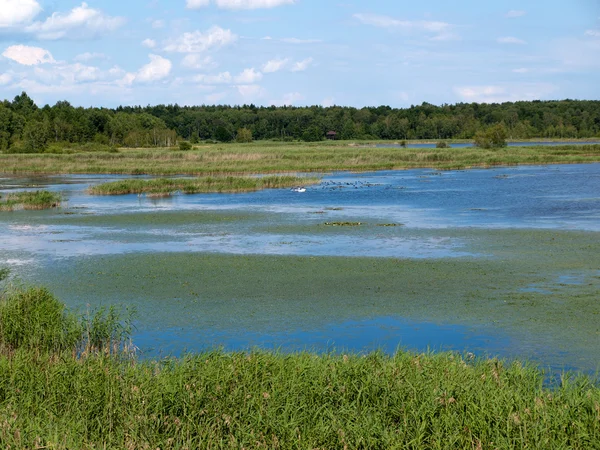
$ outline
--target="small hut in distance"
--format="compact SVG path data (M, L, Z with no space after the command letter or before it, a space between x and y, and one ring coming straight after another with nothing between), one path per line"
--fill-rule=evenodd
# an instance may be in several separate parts
M326 138L330 140L336 140L337 138L337 133L334 131L330 131L326 133Z

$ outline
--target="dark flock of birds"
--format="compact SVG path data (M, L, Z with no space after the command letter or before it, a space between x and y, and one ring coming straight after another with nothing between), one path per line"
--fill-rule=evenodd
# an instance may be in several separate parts
M349 182L323 181L320 185L310 188L312 190L323 189L331 191L342 189L361 189L379 186L383 185L379 183L372 183L359 181ZM301 193L307 192L307 188L303 186L297 186L292 188L291 187L291 191ZM404 189L404 187L396 187L387 185L384 189Z
M367 188L380 185L381 184L376 184L359 181L349 182L344 182L326 181L312 189L324 189L333 191L334 190L349 188L359 189L363 188ZM306 188L302 186L292 187L291 191L296 192L306 192Z

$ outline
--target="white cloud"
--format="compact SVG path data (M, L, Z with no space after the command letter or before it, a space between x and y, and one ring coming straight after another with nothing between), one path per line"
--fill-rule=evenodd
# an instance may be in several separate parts
M19 45L15 45L7 48L2 54L5 57L15 61L20 64L29 66L47 63L51 64L56 62L50 52L42 48Z
M205 32L198 31L185 33L176 39L169 42L165 45L164 50L169 52L192 53L199 53L210 49L214 47L218 48L232 43L237 40L237 36L229 30L223 29L217 26L214 26Z
M12 81L12 77L10 74L6 73L0 75L0 86L3 86L8 84Z
M49 86L54 85L74 85L80 83L96 81L105 78L107 74L102 72L99 68L79 63L71 64L58 63L55 65L35 68L33 74L37 80L42 82Z
M132 85L136 78L136 74L130 73L126 73L121 79L116 81L116 85L123 87Z
M573 71L579 71L592 69L597 70L600 68L600 40L596 39L574 39L564 39L556 41L552 49L552 57L556 59L566 70Z
M245 101L249 101L258 99L264 96L264 90L261 86L257 85L240 85L236 87L239 93L244 99Z
M208 75L204 74L198 75L193 78L194 81L199 83L208 85L223 84L253 85L263 78L263 74L253 68L246 69L236 76L232 76L230 72L224 72L214 75Z
M408 21L402 21L386 16L374 14L354 14L353 17L357 19L364 24L385 28L392 27L403 27L407 28L412 26L412 22Z
M307 70L307 69L311 64L313 62L313 58L307 58L303 60L295 63L291 69L292 72L299 72Z
M309 39L289 38L284 38L279 41L286 43L295 44L306 44L321 43L322 41L323 40L315 39Z
M216 68L219 65L209 56L204 57L198 54L191 53L185 56L181 62L182 66L192 69L203 70L208 71Z
M267 9L285 5L290 5L295 3L295 0L212 0L212 1L217 7L222 9L237 10L263 9ZM210 0L187 0L186 5L187 9L197 9L208 6L211 2Z
M165 25L165 21L163 20L153 20L151 23L151 25L153 29L159 29L164 28Z
M497 39L497 42L501 44L510 44L523 45L527 42L523 40L515 37L508 36L506 37L501 37Z
M282 70L288 63L290 61L288 57L283 59L274 59L269 61L263 65L262 70L265 73L273 73Z
M455 87L454 91L462 101L468 102L485 103L498 103L520 101L528 101L544 99L558 90L558 86L548 83L524 83L520 84L491 85L483 86L469 86Z
M36 0L2 0L0 3L0 28L12 27L28 23L43 10Z
M526 11L520 10L510 10L505 16L505 17L510 18L517 18L526 15Z
M211 85L214 84L229 84L233 82L233 78L230 72L223 72L216 75L198 75L192 79L199 83Z
M276 106L290 106L299 101L303 101L305 97L301 93L297 92L291 92L283 95L282 100L272 100L269 104Z
M596 37L600 37L600 30L587 30L585 33L586 36Z
M156 47L156 45L157 45L155 40L148 38L143 41L142 40L142 45L146 47L151 49Z
M524 68L516 68L518 69L514 69L511 71L515 73L519 73L521 74L530 72L530 69Z
M332 97L328 97L322 100L324 101L321 102L321 106L326 107L331 107L335 105L335 99Z
M79 38L83 37L96 36L102 33L113 31L123 25L126 20L122 17L112 17L105 14L99 10L91 8L84 2L78 7L73 8L71 11L65 14L61 13L54 13L43 22L36 22L25 28L25 31L35 34L39 39L52 40L60 39L66 37Z
M450 32L446 32L448 33L442 33L433 37L432 37L428 40L435 41L454 41L461 40L461 38L458 34Z
M74 60L84 62L89 61L95 59L107 59L106 55L102 53L97 53L85 52L74 57Z
M259 81L263 78L263 74L257 71L253 68L248 68L250 69L246 69L241 73L235 77L235 83L242 84L253 84Z
M453 26L449 23L438 21L420 21L401 20L387 16L375 14L354 14L353 17L364 24L381 28L396 29L407 31L417 31L435 34L437 35L430 40L444 41L460 39L458 35L452 32Z
M445 22L435 21L416 21L400 20L387 16L372 14L354 14L354 18L365 24L383 28L398 28L424 30L430 32L439 33L447 30L451 28L451 24Z
M150 62L139 70L135 78L136 81L145 82L159 81L165 78L170 74L172 66L171 61L158 55L149 54Z
M210 94L205 97L208 104L212 104L212 105L220 103L221 100L227 96L227 93L221 92L216 93Z
M207 6L209 5L211 0L187 0L186 3L186 8L191 9L196 9Z

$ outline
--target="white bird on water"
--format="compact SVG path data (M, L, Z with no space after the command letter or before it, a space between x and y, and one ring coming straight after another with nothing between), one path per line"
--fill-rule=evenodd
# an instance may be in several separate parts
M293 188L292 191L300 193L302 193L306 192L306 188L302 187L295 187L297 188Z

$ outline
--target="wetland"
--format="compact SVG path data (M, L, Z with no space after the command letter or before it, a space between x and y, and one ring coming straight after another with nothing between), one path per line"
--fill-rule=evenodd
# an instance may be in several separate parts
M74 310L125 303L137 310L133 340L143 358L219 349L233 351L257 348L283 351L350 352L366 353L379 349L390 354L401 348L418 351L449 350L514 359L526 359L552 370L572 369L594 374L600 355L599 294L600 280L600 164L567 164L438 171L427 168L397 171L321 173L319 183L307 184L305 193L284 188L244 193L175 194L167 198L139 197L135 194L112 197L90 195L90 189L107 182L149 178L114 175L12 176L1 179L2 195L25 190L47 190L65 199L60 209L44 211L18 211L1 213L0 266L10 266L16 279L46 286Z

